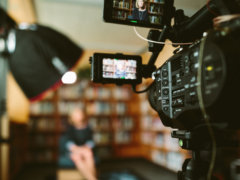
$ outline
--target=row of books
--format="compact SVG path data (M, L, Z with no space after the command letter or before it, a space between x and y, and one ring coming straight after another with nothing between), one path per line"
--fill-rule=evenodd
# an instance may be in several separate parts
M93 130L110 130L112 126L114 129L131 130L133 129L134 125L134 121L132 117L124 117L112 119L113 118L101 117L90 117L89 119L89 123ZM113 122L113 127L112 125Z
M110 132L112 129L113 127L116 131L118 129L127 131L132 130L133 130L134 126L134 121L132 117L121 117L113 119L111 118L113 117L103 117L105 116L99 117L95 116L93 117L89 117L88 122L93 131L99 132L100 131L106 131ZM63 131L65 131L69 125L69 122L68 117L62 117L61 120L60 125L60 129Z
M129 0L128 1L126 0L113 0L113 7L124 8L125 9L129 9L130 5L130 4Z
M83 96L87 99L110 99L112 96L111 90L110 88L96 87L88 87L84 94L86 96Z
M73 102L75 101L69 102L62 101L58 102L58 110L61 116L62 115L69 115L73 110L77 108L82 109L84 109L84 106L87 104L83 104L85 103L81 101Z
M151 145L152 143L153 138L154 134L149 132L142 132L141 135L141 142L146 145Z
M57 144L56 139L53 135L49 134L50 135L43 134L45 135L41 134L35 134L37 135L33 135L29 137L29 145L30 149L32 147L34 148L35 147L37 148L44 147L48 146L51 147Z
M90 115L113 115L111 114L123 115L127 113L127 107L126 103L119 102L117 103L106 102L96 101L97 102L92 102L87 104L86 109L87 114Z
M141 140L143 144L147 145L151 145L152 147L161 148L165 148L170 151L179 151L180 149L179 142L178 144L178 139L174 138L171 137L171 134L167 133L158 133L146 132L142 132L141 135Z
M124 20L128 18L129 14L129 12L116 10L116 11L113 12L113 18L121 20Z
M130 88L124 87L115 87L112 92L112 95L113 99L120 100L129 100L131 98L132 94L132 90L128 89Z
M117 131L114 136L115 142L117 144L121 144L130 143L132 139L132 134L131 132L123 131Z
M56 124L55 119L49 118L40 118L34 119L36 118L32 118L29 120L28 127L30 131L52 131L56 129Z
M112 134L109 132L95 132L93 136L94 140L97 146L98 145L109 145L111 143L112 139ZM130 143L132 139L132 134L129 132L123 131L119 131L114 134L114 139L116 144L121 144Z
M132 130L134 127L134 121L132 117L124 117L122 118L118 118L114 119L114 125L113 125L115 129L130 130Z
M95 117L90 117L88 121L90 126L93 130L110 130L111 128L111 119L106 117L99 117L101 118Z
M162 14L163 12L163 6L160 4L150 4L149 8L148 9L149 14L150 13L157 14Z
M30 105L30 111L32 115L44 114L48 115L50 114L54 114L55 110L54 106L52 102L42 102L38 103L34 103Z
M111 133L107 132L94 132L93 137L94 141L96 144L97 145L102 145L111 143Z
M51 150L43 150L41 151L35 151L27 154L26 158L27 162L51 162L56 161L55 157L54 156L54 152Z
M180 170L181 170L181 168L185 158L183 154L176 152L163 152L155 150L154 149L151 153L152 161L162 166L164 166L176 172Z
M60 88L58 92L59 92L59 95L60 99L67 99L82 98L84 97L84 93L86 89L89 85L89 82L85 80L81 80L81 81L77 83L72 85L68 85L68 86L66 85Z
M98 86L100 87L93 86L87 81L81 81L73 85L67 86L63 86L63 87L59 89L59 94L60 100L63 99L81 99L79 98L88 99L121 99L125 100L130 98L131 92L128 88L124 87L113 87L115 88L109 87L104 87Z
M99 99L112 100L110 99L119 100L128 100L130 97L131 96L131 92L128 88L120 87L109 88L105 87L88 87L85 92L84 94L84 98L89 99Z
M93 102L89 102L86 104L80 101L76 102L68 102L62 101L58 103L58 108L60 115L68 115L73 109L78 108L82 109L85 105L87 114L92 115L113 115L111 114L123 115L127 113L127 107L126 103L122 102L104 102L99 101ZM55 109L53 103L49 102L41 102L39 103L35 103L31 105L31 110L30 108L31 115L52 115L55 113Z
M162 16L160 15L150 15L149 18L150 23L155 24L162 24ZM155 12L154 11L154 13L155 13Z

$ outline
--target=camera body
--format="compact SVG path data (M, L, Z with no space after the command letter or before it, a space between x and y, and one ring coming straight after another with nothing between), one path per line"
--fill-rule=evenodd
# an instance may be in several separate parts
M189 47L179 52L173 56L155 72L154 71L155 80L149 92L149 100L151 105L158 113L164 125L169 127L187 130L191 130L205 123L200 106L200 102L199 98L203 99L204 108L206 109L211 124L218 125L228 129L236 129L240 128L240 122L236 119L238 116L238 109L236 103L240 98L239 94L240 90L238 83L240 75L238 68L240 65L240 61L237 60L240 58L240 26L237 24L240 23L240 18L227 25L217 30L210 31L205 39L205 40L198 41ZM202 60L202 64L200 64L200 57Z

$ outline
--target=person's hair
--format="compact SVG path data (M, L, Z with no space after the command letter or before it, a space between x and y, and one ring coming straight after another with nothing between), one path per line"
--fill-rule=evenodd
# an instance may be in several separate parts
M0 27L2 27L8 30L12 28L15 28L17 24L16 23L7 13L1 6L0 8Z
M138 2L140 1L138 0L136 0L136 5L135 3L136 8L139 8ZM146 8L146 2L147 1L143 0L144 8Z
M73 113L77 111L81 111L85 117L86 115L86 113L85 108L81 107L83 108L77 107L75 107L75 108L71 110L71 111L68 115L68 122L71 126L72 125L74 124L72 118ZM84 120L85 122L85 119Z

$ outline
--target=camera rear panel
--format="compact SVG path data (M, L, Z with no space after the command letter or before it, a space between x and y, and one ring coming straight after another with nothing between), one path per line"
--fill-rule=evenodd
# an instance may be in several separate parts
M178 53L172 57L160 68L155 73L155 93L150 93L151 99L157 99L151 103L154 109L158 111L160 117L165 125L180 128L176 125L169 123L175 120L179 121L185 128L189 129L198 124L202 124L202 119L199 102L198 86L201 84L202 95L205 108L211 108L221 98L221 94L223 90L223 86L226 79L226 69L225 58L222 51L213 43L209 42L205 47L203 62L201 69L202 77L200 84L198 77L200 49L200 43L198 43L188 49Z

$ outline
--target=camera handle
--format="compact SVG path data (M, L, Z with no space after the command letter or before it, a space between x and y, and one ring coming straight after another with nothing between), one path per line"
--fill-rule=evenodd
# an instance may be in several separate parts
M149 42L149 51L153 53L152 54L148 62L148 64L145 64L141 66L141 74L143 78L150 78L152 77L152 73L157 69L155 65L154 65L157 59L159 54L162 50L164 46L164 44L159 44L151 42ZM162 31L156 30L151 29L148 34L148 39L154 41L162 42L166 40L168 38L169 32L168 32L170 28L169 27L165 25ZM151 88L152 84L150 86L143 90L139 91L136 90L136 85L132 85L132 90L136 93L144 93L148 91Z
M164 46L164 44L157 44L152 42L148 42L149 46L148 48L151 53L152 51L152 54L149 60L147 65L143 65L142 68L141 72L144 78L147 78L152 77L152 73L156 70L156 66L154 65L157 59L159 54L162 50ZM165 41L168 37L168 33L169 27L165 25L162 30L161 33L159 30L155 30L151 29L148 34L148 37L147 37L149 40L161 42Z

